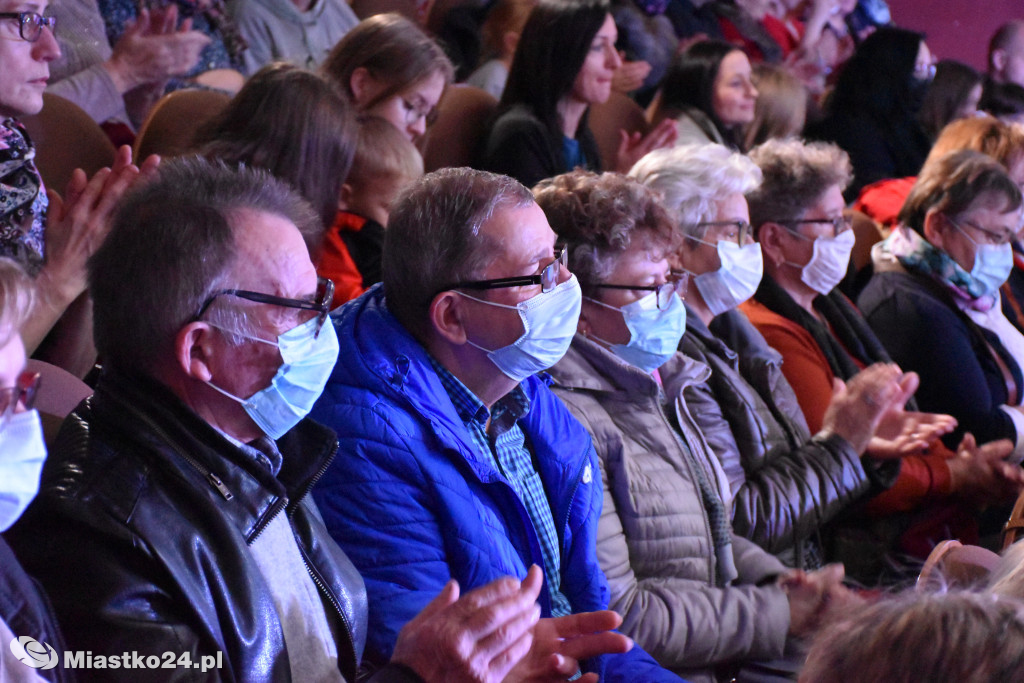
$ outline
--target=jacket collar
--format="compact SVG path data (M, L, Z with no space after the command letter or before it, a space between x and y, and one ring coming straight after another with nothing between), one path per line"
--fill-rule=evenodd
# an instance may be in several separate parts
M163 384L150 378L107 370L102 376L95 395L85 403L98 417L118 423L132 421L131 438L140 442L145 452L157 454L173 467L188 475L196 475L224 501L225 514L231 516L247 538L259 532L287 496L290 509L299 504L335 456L337 441L332 431L308 419L303 420L276 442L284 461L276 477L233 444L194 412Z
M387 309L382 283L377 284L361 297L345 305L333 315L340 343L339 359L330 381L345 386L357 387L372 393L378 400L389 399L405 405L408 410L429 424L441 447L458 452L479 480L486 483L502 479L491 458L484 458L471 446L472 439L432 366L431 358L426 350ZM561 444L557 431L562 428L552 414L554 408L567 412L546 389L544 376L531 376L519 384L531 407L521 424L535 448L542 448L544 443ZM581 454L556 448L551 454L554 459L538 457L539 468L546 482L555 481L556 473L574 465Z

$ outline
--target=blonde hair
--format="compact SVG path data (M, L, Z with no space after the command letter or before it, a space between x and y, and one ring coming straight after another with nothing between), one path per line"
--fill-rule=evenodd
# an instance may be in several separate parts
M423 159L416 147L402 133L386 120L378 117L365 117L360 123L355 153L347 181L352 184L371 183L378 179L387 178L405 178L412 182L424 174Z
M758 92L758 96L756 100L754 120L748 125L744 133L743 149L748 150L770 139L777 138L790 138L800 134L806 122L808 92L805 86L786 69L780 66L762 63L753 67L752 80Z
M31 314L35 300L35 286L31 279L16 261L5 257L0 257L0 345L6 345L14 335L18 333Z
M983 153L991 157L1007 168L1024 156L1024 128L1018 125L1005 123L991 116L958 119L943 128L925 162L924 166L931 164L951 152L967 149Z

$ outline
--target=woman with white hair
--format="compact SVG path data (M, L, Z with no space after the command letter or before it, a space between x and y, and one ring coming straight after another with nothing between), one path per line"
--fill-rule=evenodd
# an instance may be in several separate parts
M684 240L675 255L678 266L692 278L686 300L686 332L679 350L713 368L707 383L688 387L686 397L700 428L726 472L734 495L733 528L795 567L809 568L822 562L817 541L822 527L855 500L891 485L899 470L898 465L861 457L874 433L871 425L854 418L845 388L835 393L819 432L812 436L793 391L781 371L782 358L735 307L753 295L762 278L761 246L752 240L745 194L761 184L761 171L744 156L717 144L707 144L660 150L644 157L629 174L662 194L664 205L675 213ZM903 377L904 393L913 389L913 378ZM951 427L952 423L940 423L939 430Z

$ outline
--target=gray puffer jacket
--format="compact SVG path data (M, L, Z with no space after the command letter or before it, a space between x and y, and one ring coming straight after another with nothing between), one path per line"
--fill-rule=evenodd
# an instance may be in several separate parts
M690 681L713 681L715 668L782 657L790 619L787 596L771 580L786 568L775 558L742 537L733 536L733 556L738 576L730 585L718 588L711 530L692 468L704 467L709 480L715 481L714 459L697 430L681 396L685 385L707 379L708 367L679 354L660 368L664 393L654 379L593 342L578 334L566 356L551 371L555 392L592 434L602 467L605 496L598 531L598 557L612 592L610 606L624 617L622 629L664 665ZM681 431L675 432L670 420L677 420ZM680 434L691 453L681 447Z
M871 487L858 453L841 436L821 434L812 437L792 390L781 371L781 356L764 343L764 353L748 355L742 365L736 353L713 334L693 312L688 310L686 330L679 350L711 367L712 373L707 383L686 387L684 395L699 428L724 469L733 493L733 525L735 532L751 540L789 564L801 568L815 568L821 563L811 562L804 552L821 527ZM730 318L735 333L759 334L739 311L731 311L721 315Z

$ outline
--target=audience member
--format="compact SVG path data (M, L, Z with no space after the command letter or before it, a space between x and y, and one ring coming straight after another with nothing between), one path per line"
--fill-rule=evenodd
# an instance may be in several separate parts
M315 208L323 227L320 235L310 235L313 252L319 249L323 231L335 221L343 186L352 163L358 132L356 120L350 105L336 86L320 75L286 63L276 63L260 69L219 115L197 136L196 147L208 158L222 160L230 164L243 164L266 169L292 186Z
M940 60L936 65L935 75L925 94L918 117L929 138L934 142L946 125L958 119L976 116L982 93L982 76L970 66L954 60Z
M442 49L414 23L397 14L380 14L364 20L333 48L323 66L324 73L343 88L359 112L387 120L414 142L423 135L432 118L443 91L452 78L452 66Z
M616 159L600 159L596 142L587 124L587 113L590 105L607 101L611 92L613 75L623 63L615 47L617 32L607 0L541 0L530 16L522 32L496 119L491 126L482 155L481 168L512 176L529 187L540 180L576 168L626 170L647 151L672 143L676 128L670 123L659 125L646 135L621 133Z
M920 372L921 364L883 345L861 314L835 286L846 273L853 240L848 220L843 213L842 188L850 179L849 159L837 146L816 143L770 141L750 152L764 175L761 186L747 195L752 224L764 255L765 274L753 298L740 307L770 345L783 355L782 371L795 392L811 431L819 430L836 380L848 381L870 363L898 361L904 370ZM952 537L975 543L977 532L973 506L988 504L1017 489L1020 476L1003 458L1013 447L1004 440L978 447L969 432L977 427L958 410L949 410L948 402L937 401L921 372L920 407L924 410L950 414L959 419L958 429L943 438L956 454L935 441L922 455L903 458L895 486L871 500L860 515L828 538L830 556L844 560L848 572L863 582L900 579L907 557L925 558L937 541ZM986 385L968 384L960 372L949 378L967 393L985 391ZM927 342L947 348L948 330ZM988 433L977 435L983 445L994 437Z
M623 629L660 662L691 681L712 681L718 668L735 672L744 666L763 675L793 673L798 663L787 650L787 639L807 635L828 609L851 598L840 584L841 566L809 574L786 570L780 562L730 529L730 485L695 422L683 389L708 380L708 366L676 352L687 316L678 294L686 281L671 279L667 257L677 244L674 224L652 190L619 175L577 171L539 184L536 198L557 231L584 294L578 330L566 355L551 370L555 392L590 432L601 464L604 499L598 530L598 554L611 588L611 605L623 615ZM893 372L883 368L871 391L898 392ZM873 410L860 410L865 422L872 420Z
M108 228L107 219L118 198L139 175L139 169L131 165L130 150L124 148L119 152L112 169L104 169L88 180L80 169L72 176L63 201L55 194L48 194L34 162L36 151L16 117L37 114L43 106L42 94L48 77L50 63L60 54L53 32L54 19L47 15L46 1L34 7L36 11L15 11L23 6L15 0L0 0L5 16L0 19L0 255L14 258L36 281L38 299L33 314L20 331L28 352L33 354L62 317L60 340L49 348L46 359L81 376L94 364L89 306L85 291L85 261L100 244Z
M612 13L618 33L617 46L623 51L624 59L638 60L650 66L642 80L634 97L644 106L650 101L676 53L680 48L680 40L668 15L669 0L615 0L612 4Z
M924 167L899 215L899 223L888 239L874 249L874 274L858 300L867 321L896 361L921 375L920 405L926 409L950 413L960 421L956 435L973 434L980 444L1007 438L1014 443L1012 462L1024 460L1024 416L1020 407L1024 383L1020 367L994 333L976 324L966 311L974 306L985 311L996 304L995 296L1014 266L1011 245L1021 224L1021 191L998 162L979 152L964 150L943 157Z
M677 55L663 81L653 112L653 120L675 119L678 127L677 145L715 142L736 149L740 148L743 127L752 123L755 116L755 104L758 93L751 80L751 65L746 55L739 49L728 43L717 41L700 41L692 45L684 52Z
M1019 680L1024 662L1024 605L1013 599L982 593L957 592L931 593L908 591L899 596L886 597L853 612L845 619L834 624L815 641L807 657L807 663L799 678L800 683L916 683L923 680L932 683L984 683Z
M244 72L250 75L272 61L283 60L305 68L315 68L324 62L332 48L360 21L346 0L238 0L230 6L238 29L247 44L247 49L243 52Z
M423 160L417 149L404 135L388 122L375 116L361 121L352 167L341 189L340 209L333 224L326 232L321 256L317 265L318 274L335 282L334 307L355 298L381 280L384 231L387 224L391 205L402 189L423 175Z
M38 374L24 371L26 357L19 330L32 313L34 291L31 281L16 263L7 258L0 258L0 474L0 532L4 532L17 521L38 491L40 474L46 454L40 417L33 405L39 382ZM46 643L60 652L64 651L63 641L46 597L22 568L7 543L0 536L0 644L0 679L17 683L70 680L62 658L53 669L39 670L27 666L18 655L19 638L25 637Z
M916 175L928 152L931 143L917 119L923 97L933 74L931 56L921 34L898 28L881 28L868 37L845 66L827 103L825 118L808 127L807 137L836 143L849 154L855 175L846 192L847 198L855 198L863 187L878 180Z
M620 619L579 613L607 607L608 589L594 549L602 494L598 464L589 436L535 374L558 361L569 345L580 310L579 286L554 253L554 235L528 190L509 178L467 169L446 169L426 175L402 193L391 212L385 243L382 282L333 317L342 346L337 365L312 415L337 431L345 457L336 459L313 491L325 523L364 576L370 601L368 658L385 661L391 652L399 629L452 577L470 588L503 575L523 576L532 563L544 569L543 618L535 629L535 659L524 662L526 669L541 665L561 681L576 671L578 661L604 654L579 665L604 681L677 681L637 647L625 654L629 641L617 634L580 635L615 627ZM542 634L562 635L562 642L538 642Z
M713 369L707 382L688 386L684 393L698 428L723 466L733 495L732 516L734 530L799 569L816 568L822 561L822 527L857 499L892 485L900 465L859 457L873 441L876 450L911 455L953 427L952 419L901 411L907 392L916 387L916 378L902 377L903 386L891 408L875 403L873 413L865 413L861 400L878 389L858 374L846 389L834 394L823 416L823 425L813 438L796 398L781 369L782 358L735 307L753 295L762 279L761 246L752 240L745 194L757 187L762 173L750 160L717 144L657 151L640 161L629 174L659 192L685 238L673 257L691 279L686 302L686 332L679 350Z
M759 64L753 67L751 79L757 93L753 120L744 127L742 149L748 150L770 139L786 139L799 136L805 126L809 94L805 86L785 68L777 65Z
M320 392L337 357L337 337L327 319L331 283L317 279L301 235L319 230L316 212L289 187L263 170L238 170L192 157L165 163L156 180L123 200L108 240L90 262L90 289L95 302L97 344L106 362L95 394L70 414L44 472L40 495L8 537L26 566L47 587L71 648L110 658L128 650L144 657L173 652L195 663L217 660L216 679L256 681L354 680L365 631L365 595L359 575L327 534L308 492L338 450L332 433L304 417ZM541 575L535 570L523 581L499 581L456 602L458 587L452 583L399 633L392 665L379 675L389 681L500 680L530 647ZM151 280L160 285L139 290L138 284Z
M999 27L990 40L988 48L988 75L991 80L997 83L1012 83L1024 87L1024 20L1017 19L1005 23Z
M755 62L780 63L798 44L798 36L790 33L779 19L768 12L769 3L764 0L711 0L708 5L718 17L724 40L741 50Z
M52 5L52 14L61 26L57 39L62 55L52 63L49 91L78 105L98 123L117 121L135 128L142 124L150 108L163 94L170 78L184 75L197 66L202 51L211 41L201 31L191 29L191 19L184 19L179 28L177 5L155 10L141 9L135 21L126 26L123 35L112 45L107 39L105 25L96 0L61 0Z
M482 63L470 74L466 81L469 85L483 89L500 101L508 76L509 70L522 30L531 11L537 4L537 0L497 0L490 9L481 28Z

